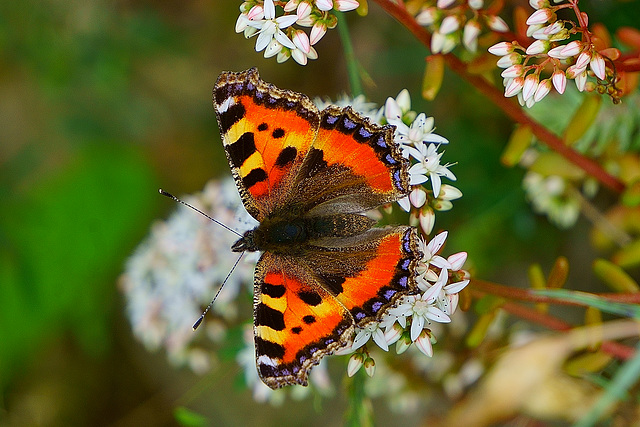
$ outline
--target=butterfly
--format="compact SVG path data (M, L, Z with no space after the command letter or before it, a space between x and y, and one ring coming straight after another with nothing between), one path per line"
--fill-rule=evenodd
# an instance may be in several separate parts
M351 345L355 329L379 320L402 296L416 292L415 269L420 256L417 229L407 226L377 228L376 221L364 215L367 211L397 200L410 192L408 165L393 137L394 127L374 124L351 109L329 106L321 112L305 94L281 89L260 79L257 69L253 68L243 72L224 72L218 78L213 91L213 102L226 155L245 208L260 224L247 232L231 247L234 252L255 251L263 252L255 268L254 293L254 327L257 368L262 381L273 389L292 384L308 385L308 372L324 356Z

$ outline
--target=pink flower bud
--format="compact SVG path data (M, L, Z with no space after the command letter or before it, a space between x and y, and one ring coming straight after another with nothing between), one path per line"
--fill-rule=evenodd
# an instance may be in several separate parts
M446 35L451 33L459 29L459 24L460 24L459 20L457 16L446 16L442 21L438 31L442 34Z
M522 63L523 58L520 54L516 52L513 52L500 58L497 62L497 66L501 68L507 68L513 65L519 64Z
M348 362L347 369L347 373L349 377L351 377L363 366L364 362L364 356L360 353L354 353L350 358Z
M309 3L305 2L301 2L298 6L296 12L296 14L298 18L298 20L302 20L308 18L311 13L312 9L312 7Z
M534 95L534 102L538 102L544 98L550 91L552 86L551 80L549 79L543 79L539 84Z
M566 88L566 77L565 73L560 70L556 70L553 74L552 77L552 81L553 85L558 93L563 94Z
M580 68L578 67L574 64L566 69L566 77L570 79L574 79L580 74L586 70L584 68Z
M590 62L591 58L591 54L590 52L585 50L579 55L576 61L575 66L577 69L586 69L587 66Z
M525 70L524 66L518 64L510 67L504 70L500 75L504 78L513 78L518 77L523 75Z
M526 76L522 90L523 98L526 101L534 95L537 89L539 77L535 74L530 74Z
M576 55L581 52L583 48L583 44L579 41L576 40L569 43L562 49L561 53L565 59L566 58L571 57Z
M561 59L565 59L566 57L562 55L562 51L566 47L562 45L551 49L547 52L547 55L552 58Z
M310 43L309 38L306 33L302 30L295 30L293 35L292 40L295 46L305 54L309 52L310 48Z
M503 56L513 52L513 44L509 42L500 42L490 47L488 50L491 54L498 56Z
M433 348L431 343L429 334L428 334L427 330L423 329L415 342L416 345L420 351L424 354L429 357L433 357Z
M436 6L441 9L446 8L455 2L455 0L437 0Z
M324 23L316 22L313 26L310 33L310 45L314 45L325 35L327 31L327 27Z
M423 10L416 16L416 20L420 25L424 26L428 26L433 24L439 17L442 13L435 7L430 7Z
M284 9L284 11L288 13L293 11L294 10L299 6L299 1L301 0L290 0L285 4Z
M353 10L359 7L359 2L355 0L335 0L335 8L339 11L344 12Z
M469 51L475 52L477 48L477 40L479 35L481 31L481 27L479 23L475 20L471 20L464 26L463 35L463 43Z
M526 53L529 55L534 55L539 54L545 52L549 49L549 42L544 40L536 40L535 42L531 43L531 45L526 49Z
M419 223L421 228L427 235L431 233L435 224L435 213L432 208L426 207L421 210L419 216Z
M248 13L246 17L250 20L259 20L263 18L264 16L264 11L262 6L257 5L253 7L252 7Z
M448 256L447 260L451 265L451 270L456 271L461 270L468 256L467 252L459 252ZM452 289L446 292L451 293L459 292L461 289ZM460 286L463 288L465 286L461 284Z
M529 0L529 3L531 7L537 10L538 9L540 9L545 8L549 6L549 1L547 0Z
M581 92L584 91L586 85L587 79L587 72L583 70L580 74L576 75L575 80L576 85L577 89Z
M505 90L505 97L511 97L516 95L521 92L522 89L524 85L524 78L522 77L517 77L513 79L512 79L506 87Z
M409 196L412 205L417 208L421 208L424 204L426 201L426 193L422 187L415 187L411 192Z
M509 28L506 22L501 18L497 16L492 15L486 17L486 22L489 28L497 32L505 32L509 31Z
M602 80L606 79L606 68L604 59L598 52L594 52L591 58L590 64L590 68L597 77Z
M539 9L531 15L529 17L526 22L527 25L531 25L542 24L549 22L555 16L554 12L550 9L546 8L541 8L543 9Z
M331 10L333 7L333 1L331 0L315 0L316 7L320 10L325 11Z

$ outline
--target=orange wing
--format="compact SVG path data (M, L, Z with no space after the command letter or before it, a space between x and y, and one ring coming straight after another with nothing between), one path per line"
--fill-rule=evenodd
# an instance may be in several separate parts
M228 160L247 211L261 222L277 205L281 205L290 193L293 179L300 167L317 133L319 122L319 112L308 97L294 92L280 89L261 80L257 70L253 68L242 73L222 73L216 82L213 101Z
M338 239L347 244L336 247L315 247L303 258L265 253L257 264L254 291L254 321L258 370L263 381L272 388L293 384L307 385L307 372L323 357L351 344L355 325L362 327L373 321L380 320L387 309L394 305L400 297L416 290L414 272L419 255L416 230L410 227L373 229L363 237L351 239Z
M265 252L256 266L254 293L254 324L256 355L259 375L265 384L274 389L285 385L296 384L307 385L308 370L323 357L349 344L354 331L353 320L348 310L307 271L301 269L289 259Z

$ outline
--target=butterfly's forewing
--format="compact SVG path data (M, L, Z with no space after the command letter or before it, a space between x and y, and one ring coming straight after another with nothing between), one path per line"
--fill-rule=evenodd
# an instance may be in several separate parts
M283 205L291 192L294 179L316 135L319 123L319 114L317 108L306 96L290 91L282 90L261 80L256 68L239 73L222 73L217 80L213 95L215 108L226 154L235 180L247 211L258 220L262 220L278 206Z
M292 199L304 203L304 211L312 215L325 215L340 212L363 212L400 198L409 192L408 161L402 157L399 147L393 140L393 128L389 126L382 126L371 123L348 107L344 108L330 106L321 112L320 126L316 137L296 179Z

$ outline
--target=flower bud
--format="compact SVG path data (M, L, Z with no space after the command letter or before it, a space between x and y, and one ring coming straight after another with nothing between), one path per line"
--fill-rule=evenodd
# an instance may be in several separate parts
M563 94L566 88L566 76L564 72L560 70L557 70L553 73L552 78L552 82L554 87L559 94Z
M532 15L530 15L526 22L527 25L531 25L542 24L549 22L556 15L551 9L547 8L537 9Z
M521 92L522 89L524 85L524 78L520 77L515 77L517 78L512 79L505 89L505 97L511 97L516 95Z
M349 377L353 377L362 366L363 366L364 362L364 357L362 353L354 353L350 358L347 367L347 373Z
M513 52L514 48L512 43L508 42L500 42L490 47L488 50L491 54L498 56L503 56Z

